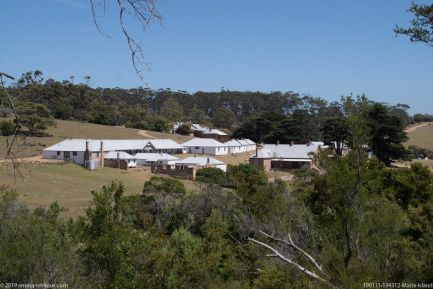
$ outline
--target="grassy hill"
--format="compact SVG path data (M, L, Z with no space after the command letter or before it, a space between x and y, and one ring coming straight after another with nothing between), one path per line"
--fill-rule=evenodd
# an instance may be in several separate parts
M408 133L409 139L406 145L414 145L432 150L433 150L433 123L426 123L421 126L409 128L408 131L407 129Z

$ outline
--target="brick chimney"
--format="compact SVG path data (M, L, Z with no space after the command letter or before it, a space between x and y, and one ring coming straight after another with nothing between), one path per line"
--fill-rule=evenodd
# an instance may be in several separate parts
M103 141L101 141L100 146L100 167L104 167L104 154Z
M84 160L85 162L90 160L89 142L87 139L85 143L85 147Z

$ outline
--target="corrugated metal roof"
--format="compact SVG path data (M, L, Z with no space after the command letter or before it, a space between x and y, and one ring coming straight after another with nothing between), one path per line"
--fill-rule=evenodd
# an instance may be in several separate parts
M205 166L206 164L219 165L225 165L225 163L216 159L209 157L190 157L183 159L175 163L177 166L177 164L188 165L192 165Z
M182 144L182 146L187 147L222 147L226 146L222 143L214 139L208 138L195 138Z
M156 153L137 153L135 156L136 159L149 161L154 162L156 162L162 160L178 160L180 159L176 157L169 154L163 153L162 154Z
M220 130L216 129L212 129L204 131L203 130L202 134L212 134L221 135L223 136L228 135L226 133Z
M148 140L152 145L155 149L183 149L183 147L181 145L174 141L170 139L150 139L152 140Z
M249 139L245 139L245 141L251 145L255 145L255 142Z
M234 147L244 146L238 141L239 140L233 139L224 143L225 146Z
M286 144L278 144L280 145L272 144L265 144L263 148L258 151L257 158L261 158L284 159L312 159L312 154L317 150L319 146L318 142L309 145L305 144L296 144L292 145Z
M116 140L112 139L108 140L78 139L67 139L45 149L43 150L48 151L85 151L86 147L86 142L88 140L89 150L94 152L99 151L101 146L101 141L103 144L103 150L106 151L138 150L141 150L150 142L155 149L182 149L183 147L174 141L169 139L130 139Z
M109 152L105 154L104 153L104 158L107 159L117 159L124 160L131 159L135 159L135 157L125 152Z

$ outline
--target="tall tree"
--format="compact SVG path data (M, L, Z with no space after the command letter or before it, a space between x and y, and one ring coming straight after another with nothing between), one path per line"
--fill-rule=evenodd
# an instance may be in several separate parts
M433 47L433 4L417 4L413 2L408 10L413 14L414 18L411 22L411 26L408 28L403 28L398 26L394 29L394 33L408 36L412 42L422 42L432 47Z

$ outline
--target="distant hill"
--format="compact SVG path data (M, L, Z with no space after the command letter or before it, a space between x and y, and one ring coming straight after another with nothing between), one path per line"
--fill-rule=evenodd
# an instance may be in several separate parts
M420 124L410 127L406 130L408 134L409 139L406 145L416 145L416 146L433 150L433 122L428 122L430 123L426 123Z

